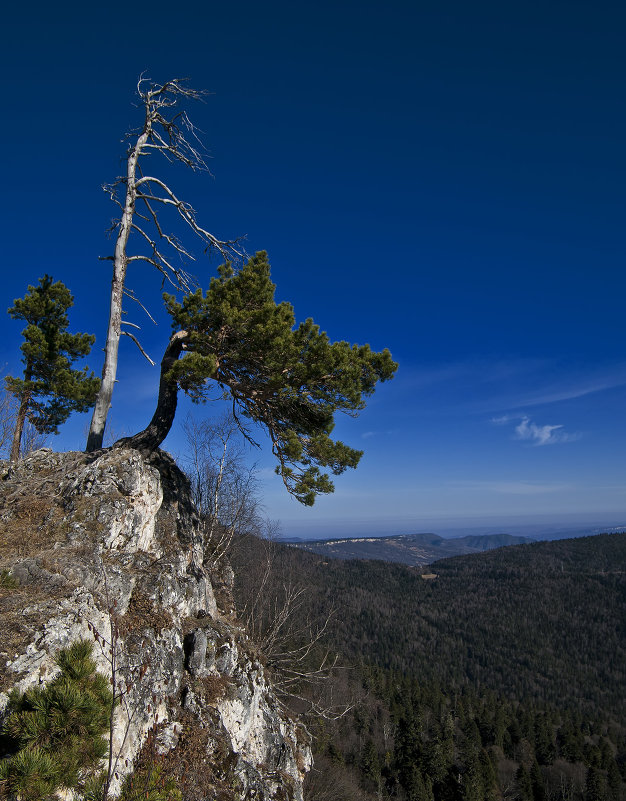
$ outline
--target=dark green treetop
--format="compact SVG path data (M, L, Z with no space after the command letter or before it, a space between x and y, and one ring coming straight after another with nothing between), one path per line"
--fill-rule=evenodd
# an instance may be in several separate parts
M43 276L36 287L29 286L27 294L23 298L15 300L7 312L15 319L23 320L28 324L21 333L25 340L21 346L24 368L23 378L7 377L6 382L7 390L17 397L20 403L11 456L12 461L18 458L22 432L25 420L29 419L39 433L58 433L58 428L73 411L85 412L93 403L101 381L86 369L78 370L71 367L76 360L88 354L95 340L95 336L83 333L71 334L67 332L68 323L67 311L73 304L73 298L67 287L60 281L55 282L48 274Z
M138 446L152 428L170 425L174 414L162 414L168 388L170 407L172 387L180 387L196 402L204 400L216 383L232 402L234 415L258 423L268 432L278 464L277 471L291 494L306 505L312 505L317 494L333 492L333 484L323 467L336 476L357 465L363 453L331 438L337 411L356 416L365 406L365 398L372 394L377 382L391 379L397 367L387 349L377 354L367 345L352 345L344 341L334 342L310 319L296 326L293 307L287 302L276 303L267 254L259 251L236 273L229 264L224 264L204 295L200 290L184 297L181 303L166 294L165 298L175 331L163 361L159 406L150 426L127 443Z

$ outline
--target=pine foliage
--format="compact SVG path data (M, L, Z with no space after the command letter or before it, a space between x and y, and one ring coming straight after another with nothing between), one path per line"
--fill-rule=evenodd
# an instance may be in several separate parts
M86 781L92 779L108 749L104 735L108 731L113 700L107 679L96 671L96 665L91 657L92 645L89 641L79 641L58 653L57 663L61 670L60 674L44 687L32 687L22 694L14 690L10 695L4 726L0 767L0 781L8 794L16 794L23 801L43 801L59 788L82 790Z
M21 346L24 368L23 378L7 377L6 382L7 390L19 399L21 409L39 433L58 433L58 428L73 411L84 412L92 406L101 381L86 368L79 370L71 367L75 361L89 354L96 337L83 333L71 334L67 332L68 323L67 311L73 304L73 298L67 287L60 281L54 282L50 275L44 275L37 286L29 286L26 296L15 300L8 312L13 319L24 320L27 324L22 333L24 341Z
M233 402L234 409L245 418L261 425L268 432L278 464L277 470L291 494L306 505L312 505L317 494L333 492L333 484L325 468L335 476L357 466L362 452L331 438L336 412L356 416L365 406L365 398L373 393L377 382L391 379L397 367L387 349L379 353L372 351L369 345L352 345L345 341L333 342L310 318L296 326L293 307L287 302L276 303L267 254L260 251L236 273L228 263L222 266L205 294L199 290L179 303L171 296L164 297L176 331L186 331L185 354L173 365L169 375L195 402L204 399L216 383Z
M151 764L127 777L123 785L119 801L181 801L183 793L177 788L176 781L171 777L167 777L164 773L162 766L158 764Z

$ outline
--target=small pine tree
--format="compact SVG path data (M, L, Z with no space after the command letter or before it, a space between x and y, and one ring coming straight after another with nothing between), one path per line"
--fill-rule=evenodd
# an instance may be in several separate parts
M530 776L533 792L533 801L547 801L547 796L542 772L537 761L534 761L531 767Z
M621 784L622 784L620 772L615 759L612 759L609 764L607 772L607 787L609 798L613 801L617 801L620 797Z
M380 762L377 750L371 738L368 738L363 748L359 762L359 766L364 785L366 789L379 790L381 781L381 769Z
M484 801L496 801L499 797L497 777L494 765L487 751L482 748L479 758L482 776L482 782L484 789Z
M584 797L584 801L607 801L607 797L604 779L602 772L597 768L593 766L588 768Z
M81 791L87 782L91 781L108 749L107 742L104 736L109 727L113 698L107 679L96 671L96 665L91 658L92 644L87 641L79 641L58 654L57 663L61 669L60 674L44 687L34 687L21 694L14 690L10 695L3 731L3 751L0 755L0 781L10 793L17 794L22 801L42 801L61 788Z
M521 764L516 773L517 795L519 801L533 801L533 790L531 778L525 765Z
M177 788L176 781L171 777L164 776L162 765L152 764L126 778L119 797L119 801L182 801L182 792Z
M58 433L58 426L65 422L73 411L84 412L93 404L101 381L86 368L79 370L70 367L76 360L88 355L95 340L94 336L82 333L72 334L67 332L68 320L67 311L73 304L73 299L67 287L61 282L54 282L50 276L44 275L37 287L29 286L26 296L15 300L8 312L12 318L26 321L27 325L22 334L25 340L21 346L24 368L23 378L7 377L6 384L8 391L16 397L19 403L10 456L12 463L19 458L24 425L28 418L39 433Z

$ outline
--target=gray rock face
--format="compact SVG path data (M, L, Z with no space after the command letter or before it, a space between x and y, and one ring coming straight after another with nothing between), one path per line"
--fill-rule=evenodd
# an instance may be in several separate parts
M13 468L0 471L0 569L9 571L19 586L1 591L0 610L4 623L0 641L0 712L7 704L7 691L13 686L20 690L50 680L56 673L54 654L78 639L91 639L99 671L112 678L121 700L115 714L113 737L114 775L111 792L118 794L124 779L139 759L159 758L167 775L175 776L186 801L214 798L302 801L302 779L311 762L308 733L283 715L259 661L254 657L245 631L234 622L232 611L218 609L208 571L204 566L201 530L182 475L166 454L155 455L149 463L136 451L119 449L94 456L37 451Z

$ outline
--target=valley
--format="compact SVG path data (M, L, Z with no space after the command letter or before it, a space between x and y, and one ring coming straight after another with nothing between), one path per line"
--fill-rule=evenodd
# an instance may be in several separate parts
M342 716L308 718L316 741L316 768L309 777L308 801L388 798L403 801L622 801L626 796L626 537L625 533L516 545L429 562L428 570L391 561L335 558L273 543L271 586L302 590L296 619L325 625L325 648L339 656L341 667L315 688L329 708L341 701L349 708ZM260 602L253 567L266 543L250 541L248 556L234 554L235 573L247 577L235 587L240 604L246 595ZM299 689L300 700L314 690L304 682ZM371 547L365 540L351 547ZM413 547L430 547L424 539ZM437 577L424 582L424 572Z
M512 545L528 544L533 541L529 538L507 534L485 535L469 535L457 538L445 538L433 533L420 533L420 534L380 537L352 538L302 541L290 544L294 547L309 551L327 557L339 559L355 559L378 560L416 566L422 566L443 558L480 552Z

